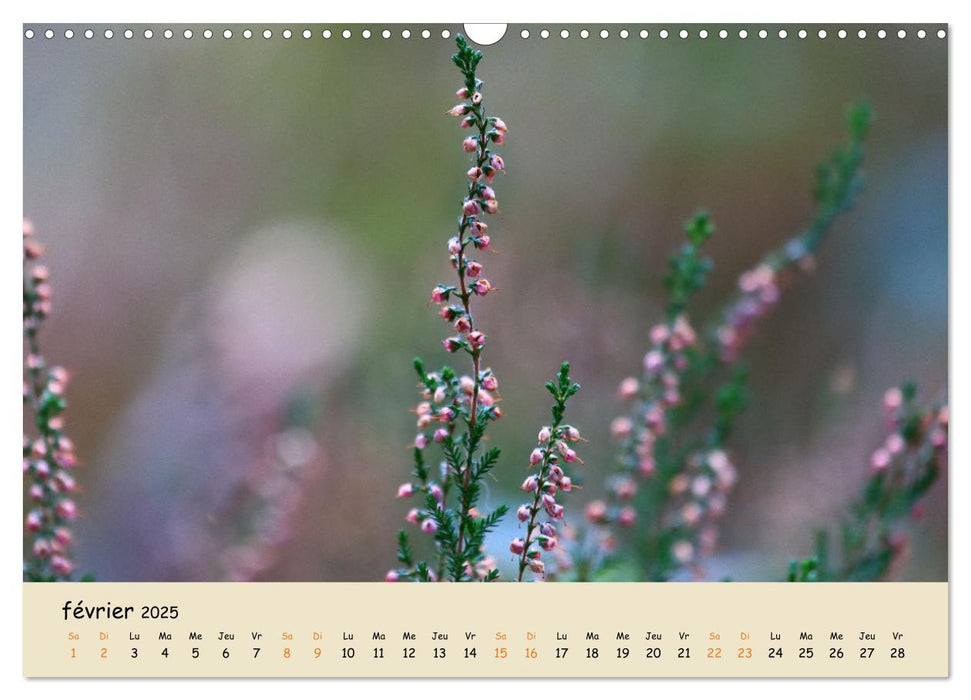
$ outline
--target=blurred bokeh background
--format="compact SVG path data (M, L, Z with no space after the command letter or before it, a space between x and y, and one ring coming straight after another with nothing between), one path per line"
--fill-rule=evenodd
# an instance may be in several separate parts
M221 24L213 39L161 35L124 39L119 25L112 40L96 37L36 38L24 42L24 209L49 251L55 309L41 339L46 356L72 370L67 423L82 462L78 562L101 580L219 579L376 580L394 563L395 534L407 509L394 492L409 473L416 396L412 357L441 365L446 327L426 301L433 284L451 279L444 242L453 234L467 163L456 121L443 116L460 84L441 26L385 40L374 25L372 38L323 38L317 25L312 39L261 36L221 38ZM596 38L561 38L540 39L538 26L525 41L515 25L480 63L488 109L511 127L503 154L509 171L496 183L502 214L490 227L497 254L484 256L488 277L500 291L479 304L477 317L491 339L485 355L500 378L504 416L490 436L505 452L486 500L516 504L526 457L549 410L542 384L567 357L584 389L571 407L572 420L592 440L584 451L586 488L566 504L579 517L581 503L597 496L613 453L608 431L618 381L639 369L648 329L663 309L661 277L687 217L703 206L718 227L709 247L716 267L692 317L711 318L744 270L809 220L813 167L844 139L846 105L866 96L877 114L866 155L867 190L826 241L816 273L792 286L748 352L753 400L732 445L740 473L710 576L748 580L779 580L791 556L811 553L813 527L834 522L866 477L867 457L882 438L880 398L887 387L913 377L926 398L942 395L947 386L947 42L933 37L842 39L765 38L696 39L651 38ZM902 579L947 579L947 491L943 480L932 492ZM515 522L511 518L495 541L500 560Z

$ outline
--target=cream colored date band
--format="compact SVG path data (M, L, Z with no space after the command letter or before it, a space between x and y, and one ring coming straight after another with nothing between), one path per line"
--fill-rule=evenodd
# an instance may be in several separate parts
M33 677L302 676L538 677L859 676L940 677L948 675L948 583L678 583L524 584L284 583L69 583L65 584L24 584L24 675Z

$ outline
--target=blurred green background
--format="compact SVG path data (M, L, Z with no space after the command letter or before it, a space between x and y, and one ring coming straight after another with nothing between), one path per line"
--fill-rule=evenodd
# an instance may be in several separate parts
M116 35L66 39L56 24L57 38L24 40L24 209L48 249L56 305L41 340L46 356L74 372L66 420L82 461L78 561L102 580L224 579L375 580L394 564L394 536L408 507L393 496L409 473L416 397L412 357L440 366L447 327L426 302L433 284L452 279L444 243L452 235L468 166L456 120L443 116L461 82L441 27L384 40L375 24L369 40L320 34L283 36L241 38L242 25L213 25L217 35L165 38L157 25L151 38ZM877 117L866 147L867 188L854 211L837 222L814 275L791 287L748 351L753 401L735 438L733 456L741 471L709 576L761 581L782 578L789 557L811 552L813 526L832 523L865 479L868 456L882 438L880 399L885 388L914 377L929 398L947 386L947 42L930 37L851 37L790 38L736 38L667 38L616 35L561 38L551 24L552 39L523 38L515 25L479 64L488 111L508 122L507 174L496 181L502 215L490 223L496 255L483 255L487 276L500 291L478 304L477 319L490 336L486 359L499 375L504 414L489 438L505 452L485 501L515 505L527 455L549 411L543 383L567 357L583 387L570 418L592 440L583 450L585 489L567 500L568 514L598 495L613 452L608 433L618 381L639 369L649 329L663 309L661 277L687 217L704 206L718 228L708 248L716 267L692 317L710 319L743 271L809 220L813 167L844 139L845 106L865 96ZM931 494L903 579L947 579L947 492L943 482ZM511 517L493 547L503 565L515 521Z

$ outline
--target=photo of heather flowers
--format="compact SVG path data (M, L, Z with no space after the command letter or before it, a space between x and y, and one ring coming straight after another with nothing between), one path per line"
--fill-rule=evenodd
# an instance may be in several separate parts
M819 32L803 39L741 28L682 39L659 28L510 26L501 42L480 46L456 26L221 26L207 38L203 26L93 28L53 25L53 35L24 38L24 580L179 581L595 582L620 581L944 581L948 575L948 120L946 39Z

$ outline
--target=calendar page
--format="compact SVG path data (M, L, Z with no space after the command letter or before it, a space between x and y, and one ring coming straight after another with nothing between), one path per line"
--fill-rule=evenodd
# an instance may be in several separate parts
M27 677L526 678L856 677L946 678L949 674L948 24L600 23L461 24L292 22L286 23L23 23L23 675Z

